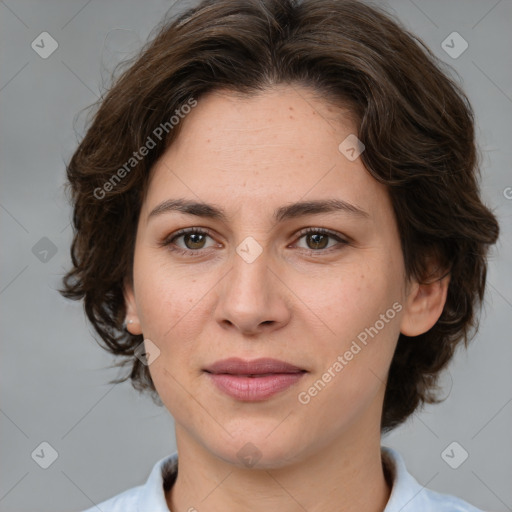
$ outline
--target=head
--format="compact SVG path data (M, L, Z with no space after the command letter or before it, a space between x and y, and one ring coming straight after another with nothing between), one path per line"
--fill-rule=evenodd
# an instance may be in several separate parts
M498 222L479 197L479 175L472 111L466 96L425 46L385 13L354 0L250 0L206 1L177 18L167 21L102 99L85 136L67 166L74 208L73 267L64 278L64 296L84 300L85 310L106 349L117 355L129 370L118 382L130 379L135 388L149 392L157 402L165 404L181 428L222 457L251 440L273 459L292 459L317 449L357 424L369 424L384 432L404 422L421 404L436 402L436 382L460 343L466 344L478 328L477 314L485 289L487 248L498 239ZM234 356L249 359L268 357L284 360L307 371L296 387L259 404L236 402L214 390L203 371L214 361ZM158 356L148 365L137 353L145 339L149 353L157 346ZM267 435L290 412L280 431Z

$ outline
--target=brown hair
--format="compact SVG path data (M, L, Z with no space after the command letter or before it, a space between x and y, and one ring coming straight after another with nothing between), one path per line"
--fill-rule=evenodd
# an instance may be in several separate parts
M86 313L109 352L124 357L119 366L130 365L131 372L114 383L130 379L137 390L147 390L160 405L148 368L133 353L144 339L123 330L124 311L123 280L132 278L134 244L138 217L152 166L179 133L181 124L169 122L191 98L198 100L205 92L221 88L248 95L260 92L275 84L288 83L309 87L340 106L348 106L357 121L357 135L367 148L360 156L370 175L387 186L399 228L407 278L429 279L428 257L435 257L441 273L451 273L446 305L435 327L414 339L400 335L388 377L381 424L383 433L401 423L420 405L439 401L435 392L440 370L448 364L459 341L466 345L478 328L477 311L484 297L487 247L497 240L499 228L495 217L479 198L479 176L472 109L464 93L426 46L385 12L355 0L207 0L176 18L165 21L101 100L86 133L66 168L74 207L74 237L71 250L73 266L64 278L63 296L77 300L83 298ZM156 145L142 158L133 159L150 137ZM165 126L165 136L155 137L155 128Z

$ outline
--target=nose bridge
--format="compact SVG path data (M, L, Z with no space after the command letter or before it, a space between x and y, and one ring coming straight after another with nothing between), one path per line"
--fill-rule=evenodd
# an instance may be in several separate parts
M242 331L254 332L264 323L281 323L286 316L286 307L281 295L282 291L272 269L272 264L269 250L252 237L246 237L236 248L236 252L233 253L231 270L221 288L219 295L219 302L216 315L219 322L232 324Z
M245 301L249 300L254 304L268 299L269 273L269 249L265 247L252 236L248 236L236 247L235 254L233 254L233 260L231 276L228 280L230 284L231 292L239 295L239 297Z

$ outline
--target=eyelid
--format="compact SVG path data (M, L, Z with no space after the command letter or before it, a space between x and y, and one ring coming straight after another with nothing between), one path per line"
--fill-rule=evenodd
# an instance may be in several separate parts
M350 243L350 238L343 234L326 228L316 227L303 228L303 229L296 233L295 237L301 237L307 234L316 233L325 234L337 239L346 243Z

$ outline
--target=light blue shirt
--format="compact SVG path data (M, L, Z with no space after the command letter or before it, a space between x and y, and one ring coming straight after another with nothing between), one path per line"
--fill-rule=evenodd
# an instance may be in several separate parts
M393 484L390 497L386 506L384 512L483 512L483 511L454 496L433 491L424 487L408 472L401 456L396 450L382 446L382 452L383 460L392 476ZM156 462L145 484L127 490L83 512L169 512L166 502L163 485L165 473L173 483L177 473L178 454L174 453Z

